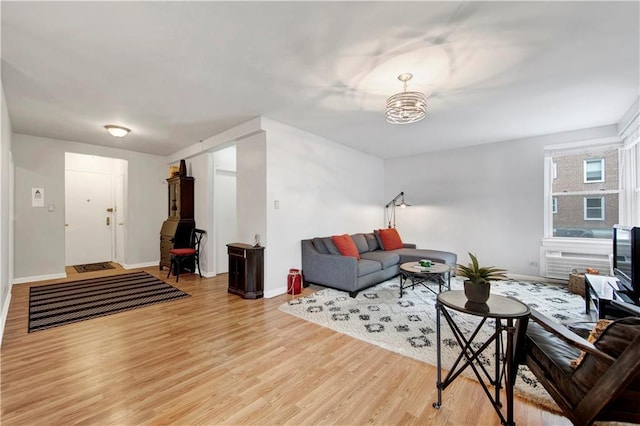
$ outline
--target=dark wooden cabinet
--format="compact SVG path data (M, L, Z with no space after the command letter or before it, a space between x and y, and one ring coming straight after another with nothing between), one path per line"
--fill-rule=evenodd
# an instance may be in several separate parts
M227 244L229 261L228 284L228 292L249 299L255 299L263 297L264 263L264 247L257 247L241 243Z
M194 213L194 177L176 176L171 178L167 179L168 187L168 218L163 223L160 233L160 258L159 267L161 271L164 266L170 267L170 256L169 251L173 248L180 248L189 247L191 230L195 228Z
M168 220L194 220L194 177L177 176L167 179L168 187Z

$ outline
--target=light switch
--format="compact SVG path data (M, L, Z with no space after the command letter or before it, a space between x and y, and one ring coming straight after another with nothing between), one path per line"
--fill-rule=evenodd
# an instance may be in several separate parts
M55 210L55 205L51 204L52 205L48 205L48 212L54 212Z
M280 205L280 204L279 200L274 200L274 209L277 209L275 210L279 209Z

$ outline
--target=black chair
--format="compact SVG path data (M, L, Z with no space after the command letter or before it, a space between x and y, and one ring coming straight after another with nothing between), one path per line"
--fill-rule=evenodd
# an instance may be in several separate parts
M575 425L588 425L596 421L640 422L640 338L640 318L636 317L621 318L608 325L599 338L592 343L559 324L532 309L530 318L516 350L517 363L526 364L558 405L568 419ZM579 365L575 367L575 360L580 359L582 352L584 355ZM635 307L620 306L635 311Z
M176 276L176 282L178 282L181 270L184 269L190 269L191 273L195 273L196 267L201 279L202 277L199 261L199 250L202 239L206 231L194 228L191 232L190 237L190 243L188 248L175 248L170 250L171 259L167 279L173 270Z

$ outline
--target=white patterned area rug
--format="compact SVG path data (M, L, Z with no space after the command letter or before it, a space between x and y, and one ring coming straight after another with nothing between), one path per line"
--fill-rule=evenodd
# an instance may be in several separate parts
M436 351L436 329L435 294L422 286L407 289L400 299L398 277L358 293L356 298L349 297L348 293L332 289L323 289L311 295L294 299L279 307L281 311L392 351L435 366L437 362ZM568 291L566 286L541 283L532 283L513 281L492 282L491 292L519 299L538 311L564 324L589 320L584 313L585 305L583 298ZM559 408L526 366L520 366L515 388L515 394L550 411L560 412ZM442 318L442 367L449 370L459 353L459 347L446 321ZM480 321L480 317L450 311L461 330L468 336ZM494 321L489 319L473 342L479 342L476 347L486 340L495 329ZM481 357L483 364L492 367L494 360L489 350ZM452 289L463 289L462 280L453 277L451 283ZM468 369L462 374L475 379L472 371ZM438 289L435 283L430 287Z

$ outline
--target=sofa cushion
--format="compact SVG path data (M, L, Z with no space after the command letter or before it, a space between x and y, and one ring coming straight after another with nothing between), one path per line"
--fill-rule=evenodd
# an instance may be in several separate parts
M321 239L324 243L326 248L330 254L335 255L341 255L339 251L334 243L332 238L330 237L321 238Z
M390 228L386 229L380 229L378 230L383 249L386 251L399 249L403 248L403 244L398 232L396 228Z
M351 235L351 237L357 248L359 253L361 254L369 251L369 247L365 237L363 233L359 233Z
M640 318L630 317L616 320L608 326L594 343L595 347L616 359L622 354L632 340L636 338L640 333ZM611 362L602 359L588 353L578 368L576 368L574 374L575 382L588 389L592 387L595 383L606 371L611 366ZM636 387L640 382L640 378L636 378L634 382Z
M312 240L312 244L315 249L322 254L329 254L329 251L323 241L322 238L313 238Z
M362 259L357 262L358 277L368 275L376 272L382 270L382 266L379 262L365 259Z
M380 246L376 237L374 233L365 233L364 236L367 242L369 247L369 251L373 251L381 249L380 248Z
M375 237L379 247L382 250L384 250L380 236L379 231L380 230L376 230L378 229L374 230L374 237Z
M382 269L386 269L393 266L398 264L400 260L399 254L394 252L389 252L379 250L372 252L361 253L361 257L363 259L371 260L381 263Z
M360 260L360 255L356 246L352 238L347 234L340 235L335 235L331 237L334 243L341 255L355 258Z
M537 323L530 321L526 332L528 349L528 358L540 367L556 386L562 390L574 404L580 401L586 392L586 388L579 386L575 386L572 379L575 370L571 367L571 360L576 358L581 351L569 345L559 338L545 330Z

